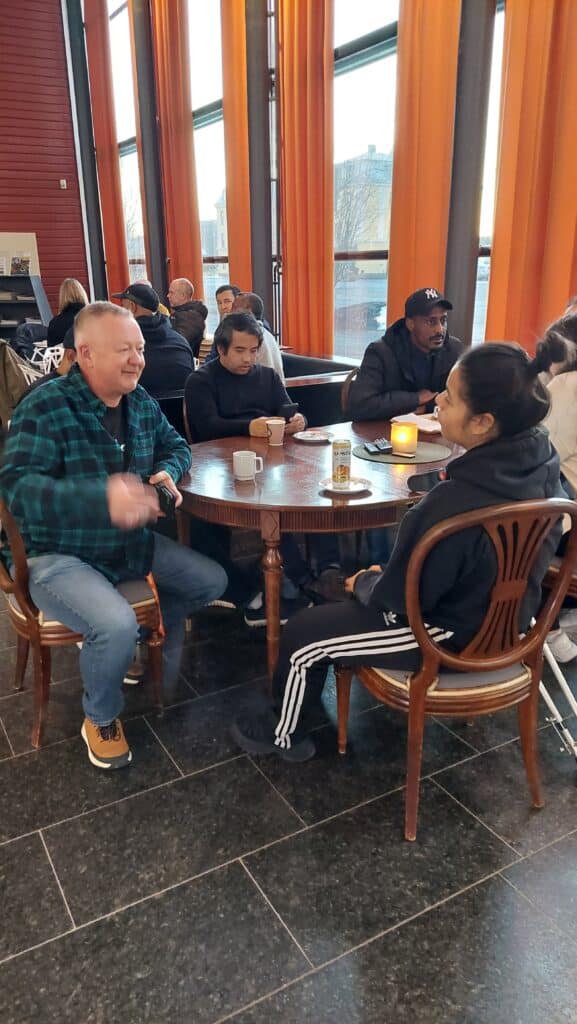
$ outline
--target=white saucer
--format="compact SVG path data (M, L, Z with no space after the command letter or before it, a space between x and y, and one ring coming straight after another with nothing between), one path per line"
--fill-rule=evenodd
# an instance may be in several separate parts
M331 432L321 430L312 429L296 432L293 436L294 440L312 444L322 444L329 443L333 435Z
M369 481L363 478L352 477L349 482L347 488L336 487L331 477L321 480L319 486L326 491L336 495L348 495L357 494L365 492L370 492L371 488Z

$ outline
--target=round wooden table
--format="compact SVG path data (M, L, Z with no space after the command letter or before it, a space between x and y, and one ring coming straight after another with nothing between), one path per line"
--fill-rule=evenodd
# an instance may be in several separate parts
M371 490L349 497L325 493L319 482L332 474L332 444L315 445L297 441L287 436L282 447L269 446L266 439L245 437L224 438L192 445L192 471L178 484L184 498L180 512L222 525L254 529L260 532L265 548L263 560L267 625L267 652L269 673L273 671L277 660L280 629L280 586L282 563L279 547L281 533L340 532L354 531L397 524L404 512L419 499L408 491L407 480L413 473L442 468L446 462L389 464L370 462L352 456L351 476L367 478ZM350 439L352 446L390 433L390 423L372 421L367 423L341 423L320 428L333 434L333 439ZM232 453L238 450L251 450L264 459L264 469L252 482L240 482L233 477ZM441 441L439 435L422 435L421 440ZM180 537L186 542L181 520Z

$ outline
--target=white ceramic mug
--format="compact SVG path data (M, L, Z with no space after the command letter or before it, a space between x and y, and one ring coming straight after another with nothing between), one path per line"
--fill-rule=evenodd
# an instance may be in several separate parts
M275 446L279 446L283 445L285 428L286 424L284 419L280 417L272 417L266 419L268 439L269 445Z
M233 453L233 472L236 479L243 480L253 480L256 473L263 471L263 459L255 454L255 452L250 450L242 450Z

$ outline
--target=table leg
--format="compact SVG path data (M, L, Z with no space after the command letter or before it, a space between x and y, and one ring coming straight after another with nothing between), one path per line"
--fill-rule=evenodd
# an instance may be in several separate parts
M265 546L265 550L262 561L264 575L267 642L267 661L269 674L272 678L278 657L278 653L280 633L280 591L283 561L279 550L280 538L280 529L278 516L268 512L262 515L261 522L261 533Z

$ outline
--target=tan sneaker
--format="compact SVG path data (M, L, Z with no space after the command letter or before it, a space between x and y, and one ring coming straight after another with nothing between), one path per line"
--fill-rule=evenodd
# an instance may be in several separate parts
M85 717L81 731L81 735L86 744L90 762L97 767L105 769L118 769L126 766L132 761L132 754L126 740L121 722L117 719L105 726L98 726L92 723L89 719Z

